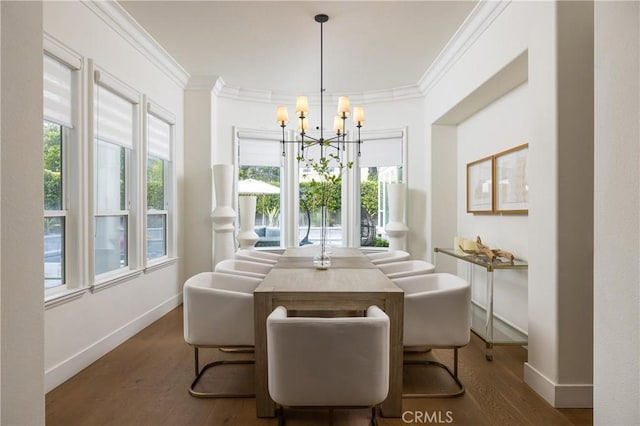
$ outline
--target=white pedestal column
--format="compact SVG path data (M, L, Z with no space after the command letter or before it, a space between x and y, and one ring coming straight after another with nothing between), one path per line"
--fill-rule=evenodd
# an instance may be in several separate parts
M216 206L211 215L213 226L214 237L213 246L213 267L222 260L233 258L235 252L234 231L234 222L236 215L231 202L233 190L233 165L225 164L218 164L213 166L213 178Z
M243 249L248 249L253 248L259 237L255 230L256 196L239 196L239 203L240 225L240 230L236 237L240 248Z
M389 220L384 229L389 241L389 250L406 250L406 235L408 231L408 227L404 223L404 217L406 194L406 185L399 183L388 184L389 216Z

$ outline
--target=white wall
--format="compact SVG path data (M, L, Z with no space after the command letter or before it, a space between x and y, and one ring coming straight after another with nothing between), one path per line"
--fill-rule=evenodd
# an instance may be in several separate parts
M86 292L81 298L46 310L45 315L45 390L50 390L97 359L180 303L184 278L182 270L182 259L177 262L147 273L139 277L95 293ZM175 159L178 188L178 194L182 194L184 177L183 164L183 89L178 83L108 25L108 19L102 19L90 8L94 5L75 2L43 2L44 30L86 58L93 58L96 64L136 89L175 115L176 121ZM180 196L176 214L178 229L178 257L182 256L183 239ZM31 171L41 179L41 169Z
M427 205L427 235L433 234L427 248L450 246L456 229L458 213L464 206L458 204L453 211L443 188L448 184L451 191L457 191L458 185L438 176L443 168L439 156L455 157L450 136L441 141L437 129L444 124L457 125L450 113L475 96L484 85L525 54L527 58L528 100L530 206L527 221L528 257L528 310L529 358L525 370L525 381L553 405L559 407L591 406L592 392L592 292L592 149L593 129L592 74L592 2L512 2L429 90L426 97L426 121L431 130L426 133L426 161L434 172L426 179Z
M458 235L475 240L476 236L481 236L484 243L493 248L500 248L512 252L518 258L528 260L528 215L490 215L466 213L466 164L479 159L484 158L529 141L529 100L528 85L525 83L484 108L462 122L457 127L457 175ZM494 312L520 329L526 331L528 326L527 271L505 271L494 272ZM473 267L473 299L485 307L486 301L486 271ZM459 265L458 273L462 276L467 273L466 265Z
M38 2L0 2L1 20L1 99L0 176L1 207L0 212L0 250L2 254L0 266L0 414L0 425L44 425L43 362L43 285L44 277L42 264L43 236L42 201L43 197L42 148L37 142L42 136L42 4Z
M640 85L638 79L640 72L640 4L636 2L597 2L595 8L595 111L596 115L595 138L595 197L594 310L594 425L640 425L640 245L640 227L638 215L640 208L640 174L638 169L640 132Z

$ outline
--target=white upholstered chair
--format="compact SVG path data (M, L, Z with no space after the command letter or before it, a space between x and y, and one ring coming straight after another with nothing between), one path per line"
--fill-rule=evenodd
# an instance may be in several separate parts
M387 398L389 383L389 317L377 306L368 307L365 317L320 318L304 317L288 317L286 308L279 306L267 318L268 386L271 397L280 407L281 424L284 424L284 407L372 407L372 423L377 424L375 406Z
M227 273L229 274L246 276L260 279L264 279L266 275L271 269L272 265L258 262L235 259L226 259L216 263L215 272Z
M435 271L435 266L428 262L420 260L407 260L403 261L393 262L378 265L378 268L390 279L394 279L417 275L429 274Z
M235 360L210 362L200 370L198 352L199 348L246 348L254 346L253 291L261 281L260 279L214 272L203 272L188 279L185 283L183 290L184 338L186 342L194 347L195 359L195 372L196 376L189 389L190 395L198 397L250 397L256 394L237 394L207 393L196 391L195 386L207 369L223 364L246 364L255 362L251 360Z
M374 265L379 265L394 262L402 261L410 259L410 253L402 250L388 250L390 251L371 253L365 254Z
M272 266L276 264L281 255L264 251L260 251L247 249L240 249L235 254L235 259L251 261L256 262L265 263Z
M405 361L405 364L420 364L435 365L446 370L455 381L459 388L456 392L445 394L405 394L404 397L449 397L462 395L464 391L464 386L458 378L458 349L468 344L470 340L471 314L470 312L471 290L470 284L465 280L455 275L447 273L433 273L396 279L394 282L405 291L404 306L404 321L403 346L409 347L450 348L454 350L454 369L453 373L445 364L433 361Z

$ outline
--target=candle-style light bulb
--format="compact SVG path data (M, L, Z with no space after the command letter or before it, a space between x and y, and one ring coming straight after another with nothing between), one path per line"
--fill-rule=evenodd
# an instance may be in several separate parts
M298 131L302 131L306 132L307 131L309 126L308 119L309 118L305 117L303 118L298 120Z
M278 106L277 111L277 121L279 125L286 125L288 122L288 111L286 106Z
M344 117L348 117L350 113L350 105L349 98L346 96L341 96L339 97L338 106L338 110L337 112L339 116Z
M362 125L365 121L365 116L364 112L363 107L354 107L354 114L353 119L355 124L358 125Z
M305 117L308 115L309 108L308 105L308 100L306 96L298 96L296 102L296 112L298 117L302 116Z
M341 116L340 117L339 115L334 118L334 131L339 134L343 133L344 129L344 122Z

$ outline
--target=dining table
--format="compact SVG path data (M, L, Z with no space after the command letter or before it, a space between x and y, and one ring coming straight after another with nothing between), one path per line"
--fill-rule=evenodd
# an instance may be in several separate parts
M370 305L377 305L388 315L390 322L389 392L387 398L381 403L381 414L385 417L402 417L403 316L404 292L389 279L357 248L335 247L331 249L331 265L326 269L316 269L313 264L313 257L317 252L317 247L297 247L286 249L275 265L254 291L256 412L258 417L275 417L275 403L270 397L268 387L268 373L266 319L276 307L282 306L301 315L315 316L319 313L330 315L337 312L365 312Z

